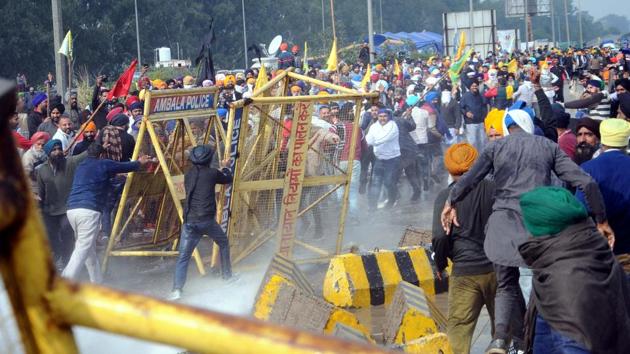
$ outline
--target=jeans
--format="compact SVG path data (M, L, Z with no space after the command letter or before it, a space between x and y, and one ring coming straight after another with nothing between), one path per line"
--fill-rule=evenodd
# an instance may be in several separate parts
M474 330L482 308L485 305L490 317L491 323L491 333L494 329L494 307L495 295L497 286L495 273L491 272L486 274L459 276L451 276L449 280L447 334L454 353L469 353Z
M511 337L515 342L516 348L522 349L524 334L524 318L526 310L525 301L519 283L519 277L520 275L518 267L511 267L494 264L497 281L497 290L495 300L495 315L496 333L494 337L507 340Z
M482 122L477 124L465 124L466 130L466 138L469 144L473 145L477 150L477 151L481 152L485 146L486 140L484 124Z
M74 243L74 237L72 228L65 213L60 215L51 215L44 213L42 213L43 218L55 262L59 260L64 267L67 263L73 251Z
M372 167L372 173L373 175L374 166L376 159L373 152L371 148L369 148L364 151L362 151L361 158L360 180L360 184L361 188L365 188L367 186L369 177L368 175L370 164Z
M535 332L533 346L533 354L589 354L590 352L583 345L553 329L540 315L536 316Z
M361 162L358 160L354 160L352 168L352 175L350 184L349 205L349 215L354 216L358 216L358 193L360 182L361 166ZM348 165L348 161L340 161L339 164L340 169L347 172ZM344 189L340 187L337 191L337 198L342 201Z
M98 283L102 282L102 275L96 251L96 241L99 231L101 212L92 210L80 208L76 209L71 209L67 211L67 217L70 225L74 231L76 238L75 246L69 261L61 276L77 280L84 263L88 271L89 277L91 282Z
M383 186L386 188L388 196L388 203L393 204L398 197L398 192L397 183L400 167L400 156L391 159L385 160L376 159L374 164L373 175L368 194L368 204L370 209L375 210L377 207L379 198L381 193L381 189Z
M106 236L110 236L111 231L112 227L112 212L118 203L122 193L125 184L126 178L121 176L117 176L110 179L110 184L108 189L107 198L103 204L102 215L102 231Z
M228 239L224 232L214 219L202 222L188 222L183 224L182 228L182 232L178 249L179 253L176 265L175 272L173 289L182 289L186 281L187 273L189 262L193 252L203 235L207 235L219 246L220 252L222 276L225 279L230 278L232 274L231 272L230 253Z

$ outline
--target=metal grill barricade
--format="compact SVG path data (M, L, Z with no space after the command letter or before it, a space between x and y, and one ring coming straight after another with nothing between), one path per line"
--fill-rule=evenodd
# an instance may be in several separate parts
M221 156L225 139L225 123L217 116L215 108L218 96L218 88L203 88L199 89L151 91L145 97L144 116L140 125L133 154L133 160L142 155L154 156L154 162L145 170L129 174L124 181L124 185L102 265L104 272L107 268L109 257L116 256L178 256L177 245L179 239L183 217L183 209L182 202L185 198L184 181L184 174L190 166L188 155L193 147L199 144L211 144L215 149L216 155ZM199 252L195 249L193 257L201 274L206 274ZM215 155L214 164L218 161Z
M345 221L348 210L355 207L356 201L350 198L350 181L359 179L359 170L353 165L360 163L353 154L361 142L360 113L364 99L374 98L376 94L363 94L356 91L296 74L289 70L282 72L253 94L250 100L238 101L231 111L228 139L232 138L233 149L227 152L236 157L234 169L234 182L221 200L222 218L226 223L234 262L240 261L266 242L272 240L277 243L278 253L299 263L326 261L341 251ZM325 89L326 95L290 95L290 87L299 83L302 91ZM333 117L326 114L332 107Z

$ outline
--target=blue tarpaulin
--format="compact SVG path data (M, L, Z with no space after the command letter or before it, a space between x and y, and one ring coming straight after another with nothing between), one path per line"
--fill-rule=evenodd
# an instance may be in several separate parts
M374 45L378 46L383 43L388 39L412 42L418 50L433 46L440 54L443 50L443 40L441 34L425 31L423 32L400 32L396 33L388 32L381 34L374 34ZM365 40L367 43L367 38Z

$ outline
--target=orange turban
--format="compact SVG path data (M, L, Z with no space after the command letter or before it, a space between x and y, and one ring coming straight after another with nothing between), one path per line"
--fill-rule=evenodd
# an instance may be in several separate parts
M167 83L160 79L157 79L152 82L153 89L154 88L160 90L167 89Z
M96 132L97 130L97 128L94 122L92 121L91 121L87 123L82 124L85 126L84 132Z
M294 93L298 93L301 92L301 87L298 85L293 85L292 87L291 85L290 91Z
M477 150L471 145L467 143L459 143L451 146L445 151L444 160L445 166L449 173L454 176L460 176L469 170L475 161L478 155Z
M486 134L489 134L490 128L494 128L500 135L504 136L503 127L503 121L505 114L505 110L499 110L495 108L488 113L484 121L484 125Z

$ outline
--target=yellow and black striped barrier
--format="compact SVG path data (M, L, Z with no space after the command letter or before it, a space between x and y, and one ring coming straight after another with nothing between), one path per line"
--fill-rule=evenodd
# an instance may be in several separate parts
M416 340L410 342L402 346L401 349L406 353L421 354L432 353L453 354L452 348L445 333L438 333L429 335Z
M323 291L324 298L329 302L339 307L365 307L390 304L397 286L402 280L421 287L429 296L448 291L448 275L444 275L442 280L438 279L430 250L420 247L413 248L404 248L394 251L377 251L366 254L345 254L336 256L331 260L324 280Z

